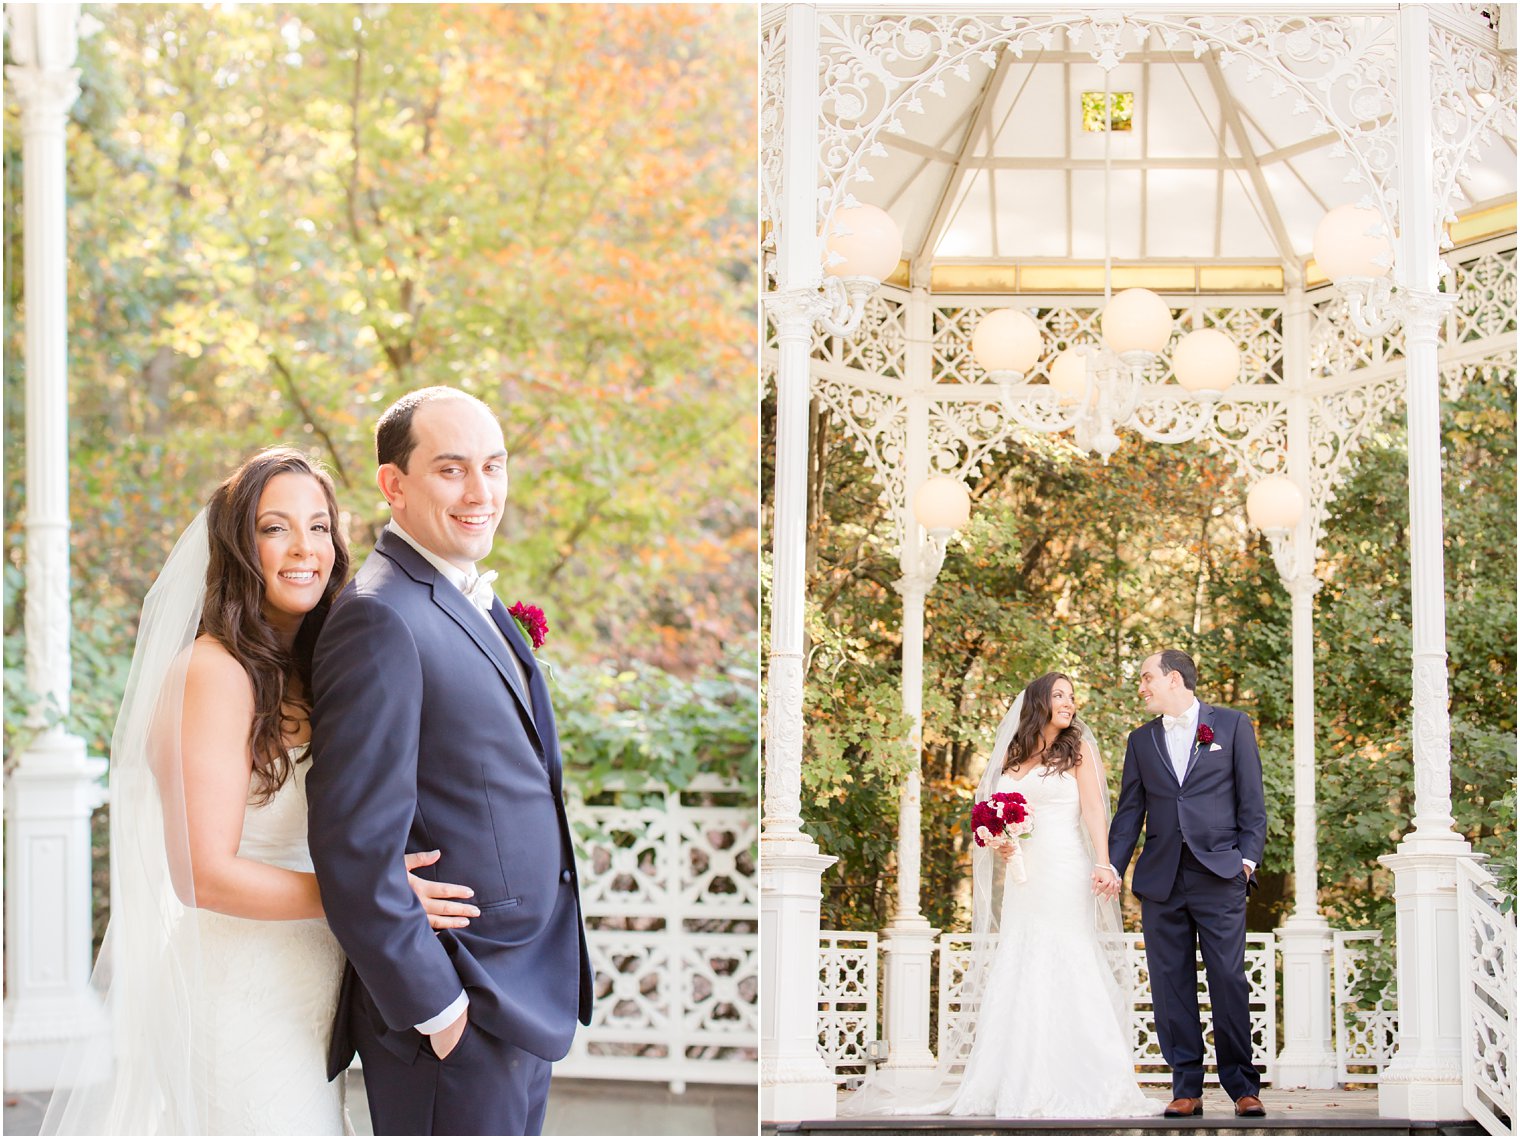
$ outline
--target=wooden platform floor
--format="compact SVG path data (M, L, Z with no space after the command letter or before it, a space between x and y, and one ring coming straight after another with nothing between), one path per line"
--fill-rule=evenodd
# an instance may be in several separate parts
M1022 1120L935 1116L763 1123L763 1133L779 1135L1039 1135L1068 1136L1089 1135L1188 1136L1286 1134L1337 1135L1481 1135L1485 1132L1472 1121L1413 1121L1380 1118L1376 1088L1352 1088L1328 1090L1276 1090L1264 1087L1262 1097L1269 1114L1259 1119L1236 1119L1230 1099L1216 1087L1205 1091L1203 1116L1187 1119L1147 1118L1127 1120ZM1166 1089L1153 1088L1146 1093L1159 1100L1166 1098Z

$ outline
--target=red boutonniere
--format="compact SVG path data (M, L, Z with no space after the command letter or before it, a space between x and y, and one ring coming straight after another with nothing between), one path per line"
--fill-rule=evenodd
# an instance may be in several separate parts
M1214 738L1214 734L1211 728L1205 724L1200 724L1197 730L1195 741L1198 745L1205 746L1212 744Z
M548 630L547 620L542 609L519 601L508 609L509 614L514 620L522 633L530 642L535 653L545 642Z

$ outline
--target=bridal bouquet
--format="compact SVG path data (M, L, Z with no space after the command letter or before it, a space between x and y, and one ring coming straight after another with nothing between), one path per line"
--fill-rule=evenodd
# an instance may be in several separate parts
M972 813L973 833L978 846L1007 850L1009 871L1015 882L1021 883L1027 880L1020 840L1032 833L1033 826L1025 797L1016 792L998 792L974 804Z

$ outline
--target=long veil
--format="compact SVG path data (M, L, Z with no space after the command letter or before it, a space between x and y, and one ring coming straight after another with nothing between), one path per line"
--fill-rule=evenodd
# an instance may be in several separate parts
M839 1116L938 1114L950 1108L975 1039L977 1014L989 976L998 938L1004 882L1004 863L991 847L972 845L972 923L969 954L957 984L959 1014L948 1029L941 1025L941 1045L936 1066L930 1070L879 1068L868 1074L858 1089L840 1102ZM1118 899L1094 898L1095 926L1114 982L1109 991L1123 1026L1131 1023L1133 986ZM1025 691L1021 691L998 727L992 751L974 794L978 803L995 793L1024 707ZM1075 719L1096 760L1102 794L1105 833L1110 819L1107 773L1095 735L1085 722ZM1108 863L1107 852L1094 852L1086 826L1079 826L1085 847L1096 863ZM940 985L957 983L941 954Z
M112 738L109 773L111 917L90 983L102 1000L111 1024L110 1032L74 1047L63 1062L40 1134L140 1135L205 1133L207 1083L195 1070L194 1014L201 990L200 938L191 880L180 762L180 717L189 652L199 629L210 552L204 510L180 536L145 600L130 672Z

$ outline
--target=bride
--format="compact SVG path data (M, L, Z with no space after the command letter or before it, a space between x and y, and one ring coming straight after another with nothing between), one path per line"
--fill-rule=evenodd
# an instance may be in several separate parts
M998 792L1016 792L1026 799L1033 832L1021 840L1023 875L1003 873L1008 851L973 847L973 950L958 992L963 1015L946 1037L938 1067L928 1073L878 1069L840 1107L840 1114L944 1114L985 1117L1091 1119L1160 1115L1164 1104L1144 1096L1135 1080L1124 942L1117 902L1119 881L1112 865L1096 864L1092 851L1107 851L1107 784L1093 733L1077 718L1072 681L1061 673L1049 673L1028 684L999 728L993 754L975 796L979 802Z
M344 960L326 922L306 843L305 783L308 763L310 654L326 610L345 582L350 558L338 528L335 492L328 474L296 450L276 447L259 452L224 481L175 546L145 602L129 679L112 741L111 871L112 913L92 983L101 991L111 1022L111 1037L83 1047L66 1062L43 1124L42 1134L344 1134L342 1083L325 1080L325 1056ZM409 876L434 928L459 928L477 913L466 888ZM406 856L409 871L437 862L437 851Z

